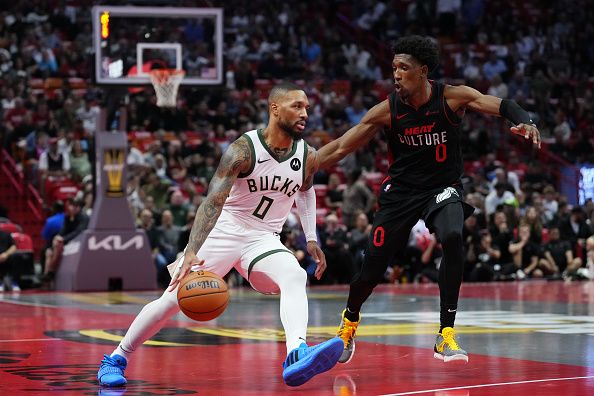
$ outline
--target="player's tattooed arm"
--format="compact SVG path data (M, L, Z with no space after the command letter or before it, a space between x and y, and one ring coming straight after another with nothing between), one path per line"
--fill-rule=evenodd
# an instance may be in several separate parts
M232 143L223 155L220 161L217 169L210 183L207 196L198 209L195 218L190 234L188 245L186 250L192 252L197 252L214 226L221 213L224 204L228 196L235 181L240 173L249 171L254 160L251 155L250 147L246 137L241 137Z
M313 187L313 179L315 174L317 170L317 165L315 160L317 153L316 149L308 145L308 150L307 161L305 165L306 167L305 176L305 180L303 181L303 185L300 189L301 191L305 191Z
M192 226L187 247L184 254L183 260L180 260L173 270L172 278L167 290L171 292L175 290L178 284L190 271L192 266L204 264L204 260L200 260L195 256L214 226L235 181L240 173L247 173L252 167L252 163L256 160L252 157L249 143L246 137L241 137L232 143L223 155L214 176L211 180L207 196L196 212L195 220Z

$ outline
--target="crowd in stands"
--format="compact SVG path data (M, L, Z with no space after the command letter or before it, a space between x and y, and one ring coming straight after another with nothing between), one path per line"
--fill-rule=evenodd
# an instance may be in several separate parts
M302 85L312 103L305 138L315 148L343 134L391 90L389 42L404 34L424 34L439 39L443 61L433 75L435 79L470 85L486 93L513 99L532 113L543 136L547 163L524 143L509 136L507 124L499 119L467 113L462 125L466 165L465 186L468 201L478 209L466 223L467 280L509 280L529 277L588 278L593 258L594 205L572 205L559 191L558 164L594 162L594 108L593 104L594 12L585 0L537 1L437 0L320 1L313 9L302 2L283 2L231 0L207 2L224 8L225 86L180 90L177 109L158 108L152 86L128 95L129 178L127 191L131 209L140 227L147 231L162 285L168 282L164 267L185 245L195 210L202 201L223 150L242 133L267 124L266 92L277 79L290 79ZM0 12L0 140L44 198L48 217L61 210L59 205L50 213L53 202L63 201L88 217L92 210L92 165L98 112L110 93L92 84L92 42L90 1L14 1ZM328 259L328 269L321 283L346 283L359 268L375 206L375 194L388 164L387 146L379 135L371 144L346 158L333 170L316 174L319 239ZM439 244L420 221L411 234L409 248L395 259L386 275L387 282L435 281L440 255ZM292 215L282 236L311 274L313 265L306 253L298 219ZM51 263L60 249L58 221L52 217L53 231L45 235ZM50 274L57 268L52 263L43 271ZM188 6L193 2L179 1L177 6Z

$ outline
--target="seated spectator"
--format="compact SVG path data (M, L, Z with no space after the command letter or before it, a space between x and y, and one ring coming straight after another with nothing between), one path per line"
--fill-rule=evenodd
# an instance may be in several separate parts
M548 260L552 267L556 267L562 275L564 279L575 279L578 275L577 271L582 265L582 259L578 257L574 257L572 248L570 242L560 239L560 232L558 227L551 227L549 235L549 241L543 246L544 257Z
M18 273L14 267L13 269L13 263L10 256L17 251L16 246L11 234L0 230L0 292L5 292L5 283L11 283L11 291L20 291L20 288L18 284Z
M443 255L441 245L437 240L434 234L419 234L418 246L422 251L420 262L421 267L414 279L414 283L427 281L428 280L435 283L438 281L439 273L439 269Z
M70 172L74 181L81 182L85 177L91 174L91 164L89 160L88 155L82 148L80 140L75 140L72 145L72 149L69 155L70 168Z
M194 224L196 210L188 210L186 214L186 218L185 223L181 228L178 240L178 252L183 252L185 249L189 241L189 238L193 224Z
M360 271L363 261L364 252L367 247L367 244L372 227L366 214L361 212L356 216L355 227L347 234L349 249L354 260L356 272Z
M328 178L328 184L326 196L325 195L324 200L325 206L329 209L334 211L342 207L343 199L343 191L339 189L341 182L339 175L335 173L331 173Z
M64 203L59 200L54 202L52 209L52 214L46 220L41 235L45 242L45 245L42 251L41 256L41 260L42 272L44 272L46 255L46 251L51 248L54 237L59 234L63 226L64 222Z
M339 222L338 217L334 214L330 214L326 217L324 226L320 229L320 238L322 249L326 257L327 269L323 276L325 283L335 284L338 283L350 283L354 275L352 258L348 250L348 241L345 226Z
M559 228L561 239L569 241L572 247L575 256L582 257L586 239L592 235L592 230L585 221L583 209L579 206L571 208L570 216L559 223Z
M486 230L482 230L480 233L480 239L478 243L469 245L467 256L470 260L468 261L475 263L470 272L468 279L471 282L485 282L495 280L495 275L501 271L501 266L499 260L501 257L501 252L497 246L493 244L492 235Z
M494 186L494 190L489 193L485 199L485 212L488 217L495 213L496 209L499 205L506 204L513 204L516 199L514 195L511 191L507 190L507 187L505 183L498 183Z
M543 232L544 228L541 219L541 217L537 210L533 205L527 208L525 216L521 219L521 223L529 225L531 229L531 237L532 241L541 245Z
M81 200L70 199L66 202L65 209L64 223L61 230L53 239L51 248L47 249L46 256L46 263L45 270L42 281L46 288L50 287L54 279L60 263L64 246L77 237L81 232L87 228L89 219L81 210L83 203Z
M547 222L552 222L557 214L558 208L557 194L554 187L551 185L549 185L544 188L543 192L544 196L543 201L544 214L546 218Z
M499 261L504 265L513 262L513 258L508 248L513 238L512 228L508 226L507 215L502 211L497 211L493 217L493 221L489 228L489 233L492 235L493 243L498 248L501 254Z
M49 148L41 153L39 160L40 192L42 197L45 198L45 186L46 180L56 178L67 176L70 169L70 165L69 156L58 151L58 138L49 138Z
M164 210L161 217L161 224L157 229L159 233L158 241L160 253L163 255L168 263L172 263L176 258L178 250L178 241L181 230L181 228L173 223L173 216L170 210Z
M167 206L167 209L172 213L173 217L173 223L177 226L182 227L186 225L188 216L189 206L180 190L176 189L170 196L170 202Z
M157 281L160 287L165 288L170 281L169 274L166 267L170 262L159 252L159 236L160 234L154 224L153 218L153 214L149 209L144 209L140 212L138 228L144 230L148 239L152 257L157 270Z
M350 228L353 226L355 216L358 211L368 214L370 213L375 204L375 195L360 178L361 174L361 169L356 169L347 176L347 185L343 193L343 197L342 214L343 224Z
M542 278L546 275L552 275L558 272L556 268L546 260L541 258L541 247L536 243L531 240L531 230L530 226L526 224L521 224L518 233L518 238L509 245L509 252L513 255L514 263L518 271L518 278L520 279L526 276L534 278Z

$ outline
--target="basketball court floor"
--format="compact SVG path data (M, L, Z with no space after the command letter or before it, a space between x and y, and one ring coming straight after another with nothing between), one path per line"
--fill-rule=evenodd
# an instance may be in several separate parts
M111 353L141 306L160 295L158 291L97 293L48 293L38 292L4 293L0 295L0 395L301 395L450 395L593 395L594 388L594 282L533 282L463 285L457 324L461 346L469 351L470 363L444 363L433 358L432 349L438 316L437 285L380 286L365 306L357 340L356 354L350 364L340 365L297 388L285 387L281 377L285 348L278 311L279 298L258 294L248 289L232 289L230 306L218 319L206 323L194 322L179 314L133 356L126 373L130 383L123 389L102 389L97 385L95 375L103 353ZM310 288L309 344L333 337L347 296L347 287Z

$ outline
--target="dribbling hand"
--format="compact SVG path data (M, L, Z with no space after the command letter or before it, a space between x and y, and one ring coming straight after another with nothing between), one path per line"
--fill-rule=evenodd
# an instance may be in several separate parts
M510 129L512 133L522 136L526 139L532 139L534 145L536 145L539 149L541 146L541 139L540 134L536 126L533 125L520 123L520 124L511 127Z
M193 252L186 251L184 254L184 259L180 263L175 269L173 273L171 281L168 287L167 291L174 291L178 284L190 271L193 266L198 265L203 265L205 260L199 260Z
M327 266L326 263L325 255L319 246L316 241L307 241L307 248L308 252L312 257L317 265L316 269L314 273L316 279L320 280Z

